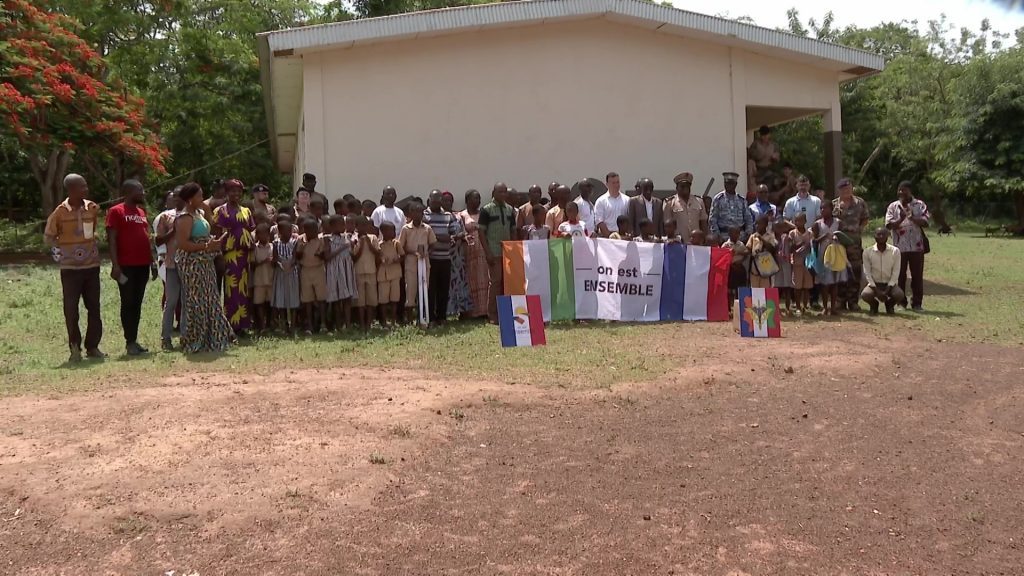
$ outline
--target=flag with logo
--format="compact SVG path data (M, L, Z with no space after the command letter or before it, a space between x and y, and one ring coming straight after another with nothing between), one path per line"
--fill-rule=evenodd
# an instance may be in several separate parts
M503 243L504 288L506 294L539 296L544 320L597 319L619 321L728 321L728 273L732 255L729 249L576 237L568 239L514 241Z
M499 296L497 300L501 346L506 347L516 347L546 345L544 323L540 297L536 295L514 295L512 296Z
M781 338L779 295L777 288L738 288L740 333L741 337L760 338Z

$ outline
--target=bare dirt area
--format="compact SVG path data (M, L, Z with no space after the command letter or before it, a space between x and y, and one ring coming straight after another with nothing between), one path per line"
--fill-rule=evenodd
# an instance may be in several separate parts
M269 375L196 374L166 380L147 387L71 396L8 398L0 403L0 573L11 574L327 574L689 574L744 575L1021 574L1024 563L1024 500L1019 483L1024 474L1024 351L1002 347L881 339L846 322L803 325L782 342L741 341L722 327L679 326L680 342L653 344L650 352L678 357L679 368L656 382L589 391L441 379L403 371L284 371Z

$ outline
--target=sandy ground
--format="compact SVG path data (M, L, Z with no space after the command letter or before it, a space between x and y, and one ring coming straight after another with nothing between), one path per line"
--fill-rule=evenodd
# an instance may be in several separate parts
M805 325L780 343L726 339L718 327L679 326L680 342L658 345L654 352L678 357L680 368L656 382L587 391L438 379L401 371L290 371L269 375L192 374L116 391L57 397L0 399L0 574L56 574L360 574L787 575L1024 574L1024 400L1024 351L1000 347L875 339L846 322L847 348L835 344L836 324Z

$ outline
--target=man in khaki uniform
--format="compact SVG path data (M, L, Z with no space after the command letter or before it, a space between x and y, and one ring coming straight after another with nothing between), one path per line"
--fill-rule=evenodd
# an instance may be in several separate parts
M675 221L676 234L680 236L684 243L688 243L691 233L698 230L706 234L708 226L708 217L704 203L701 199L695 197L690 193L693 180L693 174L689 172L682 172L674 177L676 191L675 195L665 200L663 210L665 223Z

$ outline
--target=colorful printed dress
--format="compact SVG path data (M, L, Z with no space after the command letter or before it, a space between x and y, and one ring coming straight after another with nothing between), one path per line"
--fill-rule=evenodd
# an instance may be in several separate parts
M300 304L299 271L298 263L294 259L294 255L297 244L297 239L294 235L285 240L280 238L274 239L273 244L276 257L280 263L275 269L274 276L274 284L272 294L271 307L277 309L297 309ZM293 267L287 271L284 267L287 262Z
M181 345L184 353L219 352L227 350L233 337L232 329L224 313L217 287L217 277L214 265L214 254L210 252L187 252L178 248L174 257L183 288ZM210 225L200 212L186 214L192 217L192 228L190 236L192 242L203 243L210 239Z
M468 282L466 264L466 241L464 237L457 239L453 237L452 241L451 258L452 266L447 313L450 317L473 311L473 301L470 294L470 287ZM460 236L466 232L461 216L457 215L455 222L457 227L456 235Z
M326 301L332 303L352 298L357 298L357 285L352 254L352 244L348 233L339 234L333 234L326 238L329 243L329 249L333 254L340 249L339 253L326 263L327 294Z
M225 204L214 210L214 225L228 233L224 245L224 258L226 267L224 276L225 280L224 307L229 321L236 333L249 329L252 323L249 269L250 252L254 243L252 234L255 228L255 223L251 212L247 207Z
M488 288L489 290L488 266L484 249L480 242L478 221L480 213L474 215L465 210L459 213L459 218L467 233L466 258L466 275L470 298L473 304L469 315L473 317L487 317Z

